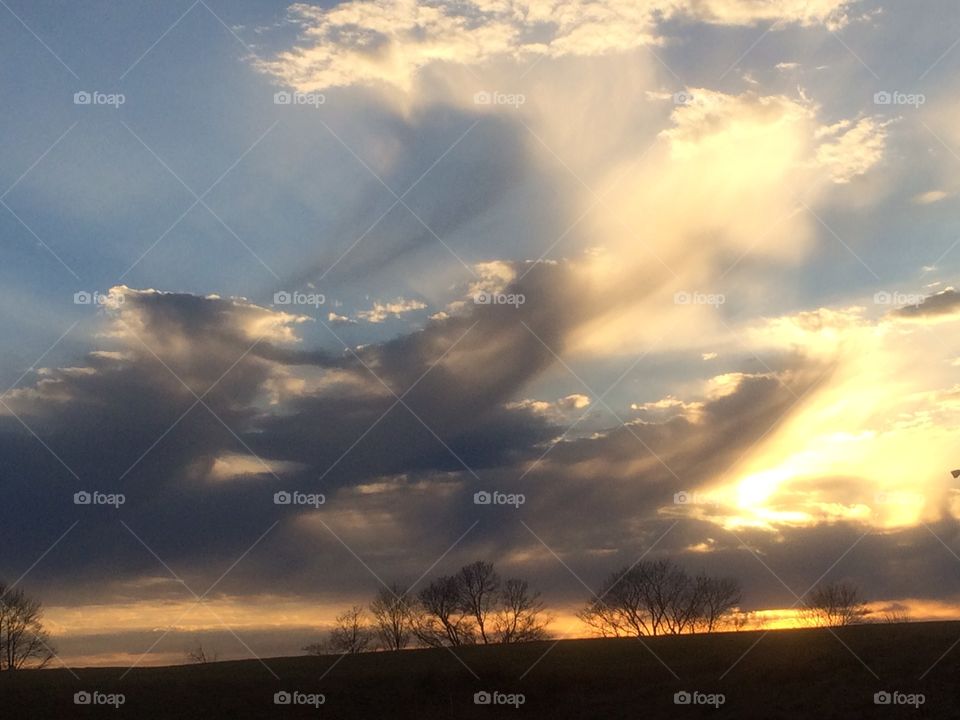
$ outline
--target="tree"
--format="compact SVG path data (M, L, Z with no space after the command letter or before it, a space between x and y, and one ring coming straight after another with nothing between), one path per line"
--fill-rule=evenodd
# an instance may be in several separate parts
M502 583L491 562L477 561L462 567L455 575L437 577L419 592L411 617L413 632L422 644L435 647L444 645L457 646L478 643L512 643L547 638L546 627L550 621L539 593L532 591L525 580L513 578Z
M302 651L311 656L322 656L328 654L326 643L323 640L311 643L303 647Z
M353 654L367 651L373 639L373 634L363 606L354 606L342 614L336 617L335 624L329 635L329 647L332 652L344 654Z
M193 648L188 650L186 654L188 662L199 664L204 664L217 661L219 655L215 652L209 654L204 648L202 642L198 640L197 645Z
M388 650L401 650L408 646L413 634L413 610L407 592L397 584L393 583L388 587L382 587L369 607L374 619L374 625L381 647Z
M702 604L700 612L700 620L705 631L712 632L723 622L740 603L742 599L742 593L739 581L733 578L717 578L700 575L696 581L700 587L700 600Z
M869 613L865 603L861 597L859 589L851 583L843 581L820 584L810 594L803 607L802 614L813 624L819 626L846 626L861 623Z
M885 624L900 624L907 623L911 621L908 610L906 607L898 603L894 603L883 610L879 617L876 621Z
M0 581L0 670L12 671L29 667L40 668L46 666L55 655L49 636L42 623L43 611L41 601L27 596L22 589L9 589Z
M460 575L443 576L432 581L420 591L414 625L414 631L419 640L426 645L434 647L445 645L459 646L473 643L475 639L473 623L470 614L464 611L462 600L464 594Z
M547 637L546 626L550 620L545 616L545 605L540 599L540 592L530 592L527 581L518 579L508 579L503 585L494 619L495 640L502 643L514 643L545 639Z
M630 568L625 568L607 577L601 585L597 594L577 616L603 637L642 636L656 633L651 626L653 613L644 587L645 580L642 567L637 566Z
M721 620L741 601L740 584L732 578L716 578L700 574L693 578L676 564L668 560L641 562L612 574L605 579L596 595L577 616L602 636L635 636L673 634L703 630L710 632L716 629Z
M497 606L499 600L500 584L500 579L494 568L492 563L478 560L461 568L458 576L459 582L459 604L462 612L470 616L475 625L481 641L486 645L490 642L488 618Z
M766 624L766 618L755 611L744 611L739 609L729 614L729 625L736 631L743 631L749 626L754 629L760 630L764 628Z

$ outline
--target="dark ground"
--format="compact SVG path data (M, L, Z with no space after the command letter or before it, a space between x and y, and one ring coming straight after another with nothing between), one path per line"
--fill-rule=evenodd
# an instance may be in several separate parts
M301 717L344 718L581 718L585 719L720 718L960 718L960 645L947 654L923 680L919 679L960 636L960 622L862 626L834 630L794 630L651 638L641 642L634 639L571 640L520 645L462 648L455 657L444 649L365 654L345 657L294 657L266 659L266 664L281 678L278 682L258 660L132 670L122 681L120 668L76 669L77 679L64 669L0 673L0 718L268 718ZM319 708L274 704L274 692L323 693L326 702ZM125 694L123 706L75 705L73 695L79 691ZM920 707L874 704L875 692L924 693L925 701ZM525 695L521 707L474 704L474 692L483 691ZM722 706L676 705L674 692L724 693Z

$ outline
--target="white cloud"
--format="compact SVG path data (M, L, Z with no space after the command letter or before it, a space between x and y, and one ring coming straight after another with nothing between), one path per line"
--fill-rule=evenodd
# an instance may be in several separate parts
M417 72L433 63L477 64L499 57L599 55L663 43L659 25L665 20L684 19L720 25L753 25L759 23L821 25L834 29L849 22L848 11L856 0L441 0L429 5L412 0L353 0L328 8L301 3L290 6L290 16L303 32L300 45L258 65L283 83L302 91L381 82L409 91Z
M364 320L371 323L380 323L389 318L399 319L406 313L426 308L428 306L420 300L398 298L392 301L382 302L375 302L373 306L370 310L357 312L357 318Z
M345 325L356 324L356 321L344 315L340 315L332 311L328 313L328 322L335 325Z
M818 135L827 139L817 149L817 160L820 165L828 169L834 182L838 184L846 184L856 177L864 174L882 160L886 146L888 122L880 122L873 118L863 118L855 123L845 120L834 125L822 128Z
M939 190L933 190L916 195L912 200L913 204L923 205L927 205L936 203L948 197L949 193Z

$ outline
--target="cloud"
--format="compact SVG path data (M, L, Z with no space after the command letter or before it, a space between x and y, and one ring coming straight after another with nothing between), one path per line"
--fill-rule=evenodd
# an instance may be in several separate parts
M935 321L951 319L960 313L960 294L953 287L949 287L928 297L917 305L900 308L891 313L894 317L907 320L926 321Z
M347 316L338 314L332 311L329 311L327 320L331 325L353 325L357 324L356 321Z
M372 323L380 323L389 318L400 319L403 314L423 309L427 307L426 303L418 300L399 298L392 301L380 302L375 302L373 306L370 310L357 312L357 317L362 320Z
M940 190L932 190L917 195L912 198L912 203L920 205L928 205L936 203L950 196L948 192Z
M498 58L589 56L627 51L664 42L661 26L670 19L714 24L747 26L759 23L817 25L835 29L847 23L852 0L668 0L564 0L548 3L529 2L505 3L494 0L441 1L427 6L414 0L360 2L353 0L328 8L301 3L290 6L289 15L302 34L297 46L257 65L284 84L305 91L382 82L409 91L418 73L428 66L442 63L479 64Z
M557 361L543 343L562 349L579 307L562 299L581 291L570 263L497 266L506 290L524 292L529 301L518 308L468 304L412 333L337 356L297 349L296 318L240 300L126 289L126 302L105 308L98 349L70 368L50 369L6 400L78 476L77 480L10 415L0 415L0 452L10 459L8 488L19 504L0 507L0 520L15 540L10 556L38 555L77 517L71 494L82 487L125 492L124 522L192 586L206 587L274 523L279 523L222 583L220 605L241 616L261 600L264 584L289 597L311 598L318 576L325 577L326 607L370 593L376 582L330 533L335 532L381 576L415 579L478 519L471 494L485 487L526 494L525 522L588 582L637 556L680 518L656 550L697 568L700 562L742 578L755 604L785 602L737 539L748 542L802 590L807 568L834 562L839 542L852 542L869 527L882 527L884 536L861 549L879 562L891 552L912 570L865 582L882 597L903 597L920 576L942 571L925 534L911 532L917 516L948 538L955 532L945 486L914 487L955 448L956 433L929 434L929 418L906 418L937 402L946 428L959 409L949 372L915 367L927 334L912 326L870 321L861 309L824 309L758 321L735 332L766 367L712 374L661 400L634 404L643 416L576 434L564 432L590 405L588 396L576 392L550 402L515 400ZM75 604L84 598L156 604L161 617L184 597L179 583L159 582L156 560L112 516L88 514L74 536L36 570L35 580L48 584L50 604ZM481 555L556 591L551 599L562 604L582 601L582 590L514 517L490 514L444 560L445 568ZM273 505L273 492L286 489L325 493L327 503L316 513ZM676 506L672 496L683 490L717 496L717 505ZM877 493L920 492L920 502L877 505ZM276 341L267 349L251 345L264 327ZM954 590L930 583L927 596L944 597ZM173 375L184 374L209 409ZM206 628L210 618L191 618L183 623Z
M844 121L822 129L818 135L825 139L817 149L817 161L829 171L834 182L838 184L847 184L856 177L864 174L883 159L886 146L888 122L880 122L872 118L862 118L856 122Z

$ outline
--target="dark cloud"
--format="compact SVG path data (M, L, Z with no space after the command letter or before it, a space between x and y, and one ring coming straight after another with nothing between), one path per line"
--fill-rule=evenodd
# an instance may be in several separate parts
M730 391L662 422L635 422L585 436L565 435L557 417L515 402L529 382L554 364L572 328L589 316L590 298L574 290L564 265L542 264L509 289L528 298L520 307L468 304L449 316L387 342L330 354L297 347L298 317L232 299L124 289L124 300L105 309L103 346L75 367L50 370L4 400L30 429L9 413L0 414L0 444L7 501L0 506L0 541L8 549L0 573L15 578L77 520L78 524L29 576L50 604L123 598L189 599L189 595L153 552L197 593L203 592L265 533L270 531L216 588L216 596L295 592L306 597L351 598L377 587L377 580L354 555L383 579L413 582L449 550L437 572L479 556L495 559L505 572L527 575L556 602L578 604L587 592L557 557L589 584L648 551L743 580L751 606L791 605L791 597L744 543L799 594L866 530L854 521L800 528L724 530L725 506L689 513L673 504L674 493L704 488L724 475L830 375L831 369L798 357L780 358L777 371L741 375ZM940 577L954 561L928 532L906 531L871 534L836 570L862 581L869 593L902 596L918 588L916 577ZM274 505L273 493L283 489L326 494L327 502L317 510ZM125 493L127 502L118 509L73 505L73 493L81 489ZM479 489L523 494L527 502L518 508L476 506L471 499ZM857 503L856 478L823 478L804 487L846 489L838 501ZM931 597L949 597L960 588L933 581L922 586ZM949 544L958 529L945 519L935 529ZM892 570L881 577L871 569L885 561Z
M960 294L953 288L947 288L942 291L928 297L921 303L917 305L904 307L893 311L893 315L900 318L917 319L952 315L960 311Z

